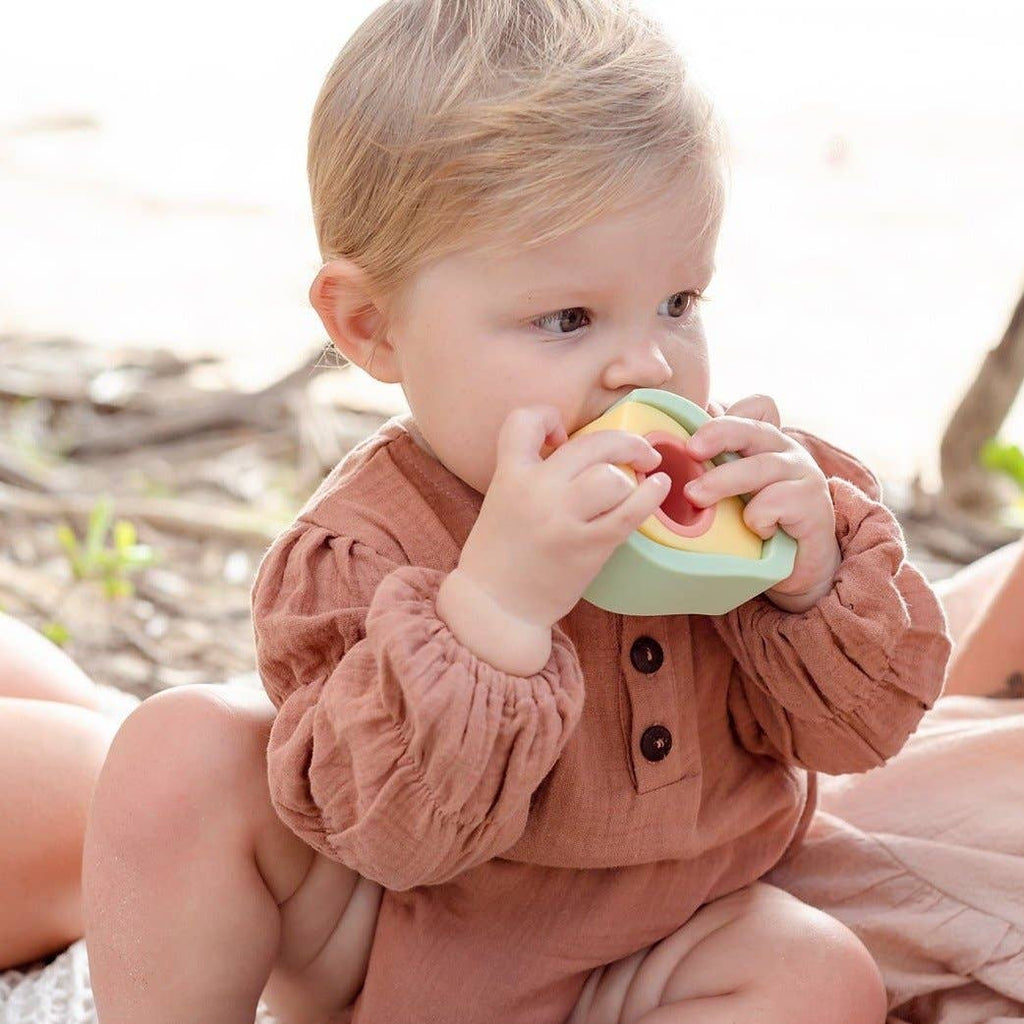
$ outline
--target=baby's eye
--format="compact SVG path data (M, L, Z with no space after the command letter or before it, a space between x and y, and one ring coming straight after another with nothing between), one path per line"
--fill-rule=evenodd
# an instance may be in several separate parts
M559 333L570 333L582 327L587 325L591 322L585 309L581 307L571 307L554 312L532 320L531 324L544 329L552 329Z
M700 293L680 291L670 296L658 307L658 312L676 318L684 316L692 311L700 297Z

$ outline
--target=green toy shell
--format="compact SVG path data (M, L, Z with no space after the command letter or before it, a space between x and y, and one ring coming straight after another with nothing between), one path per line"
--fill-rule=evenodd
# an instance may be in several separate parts
M779 528L772 537L763 543L761 559L756 560L733 555L684 551L659 544L637 530L615 550L583 595L584 599L605 610L630 615L701 614L711 615L724 614L785 579L792 573L796 552L796 541ZM636 389L618 402L639 402L653 407L670 416L691 434L711 417L700 407L680 396L658 389ZM711 461L718 464L738 458L735 453L724 453Z

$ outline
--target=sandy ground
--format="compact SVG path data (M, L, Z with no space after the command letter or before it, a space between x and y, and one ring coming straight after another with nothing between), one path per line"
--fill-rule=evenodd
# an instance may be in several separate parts
M775 394L788 421L820 431L869 460L889 478L933 471L937 437L975 366L1000 333L1024 280L1024 66L1019 58L1024 6L1014 0L837 4L796 0L669 4L646 3L668 23L718 102L733 137L732 197L707 313L716 394L727 401L758 390ZM319 263L307 206L304 139L313 99L333 55L373 3L302 2L290 5L288 22L239 4L186 2L154 24L152 11L120 0L82 8L64 1L36 9L24 5L5 18L0 60L0 330L67 333L99 344L157 344L227 355L238 383L252 386L280 372L325 338L305 296ZM399 389L361 387L353 400L401 409ZM1017 406L1006 432L1024 440L1024 410Z

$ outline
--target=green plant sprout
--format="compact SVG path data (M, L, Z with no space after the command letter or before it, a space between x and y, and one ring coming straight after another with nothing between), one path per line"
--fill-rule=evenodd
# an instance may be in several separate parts
M994 438L985 442L980 452L980 462L984 468L1009 476L1024 492L1024 453L1018 445L1006 443Z
M1019 492L1017 497L1007 502L996 514L996 519L1006 527L1024 532L1024 452L1018 445L1004 442L996 438L991 438L983 445L978 457L979 464L991 472L1005 476L1015 483Z
M84 542L80 542L71 527L65 523L57 525L57 539L68 558L76 580L101 580L106 597L111 600L132 595L135 587L127 575L157 562L157 555L150 546L138 544L135 526L127 520L113 521L114 505L108 496L97 501L90 513ZM113 547L107 547L106 542L112 530Z
M70 632L62 623L54 621L49 621L40 626L39 632L56 645L60 647L64 647L70 638Z

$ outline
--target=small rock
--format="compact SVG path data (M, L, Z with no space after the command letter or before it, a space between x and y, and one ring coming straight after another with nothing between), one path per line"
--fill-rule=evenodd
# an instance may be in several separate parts
M189 591L189 587L187 582L181 575L165 569L151 568L146 571L146 582L158 591L173 597L184 597Z
M139 371L126 368L112 368L101 372L91 379L88 388L89 396L92 401L100 405L106 405L114 403L121 404L137 392L143 375Z
M177 669L167 666L156 666L156 680L161 688L165 688L211 682L208 672L192 669Z
M211 628L204 623L196 620L184 620L179 623L179 631L190 639L200 644L205 644L210 642L213 638L213 633Z
M154 639L158 639L166 634L169 626L169 618L161 612L148 618L143 627L143 630L146 635Z
M151 681L154 674L153 666L141 657L128 652L117 652L109 656L108 664L110 672L121 682L126 682L132 685L139 685Z
M248 553L242 550L233 550L224 561L223 570L223 577L229 584L242 584L248 580L251 570L251 565Z

